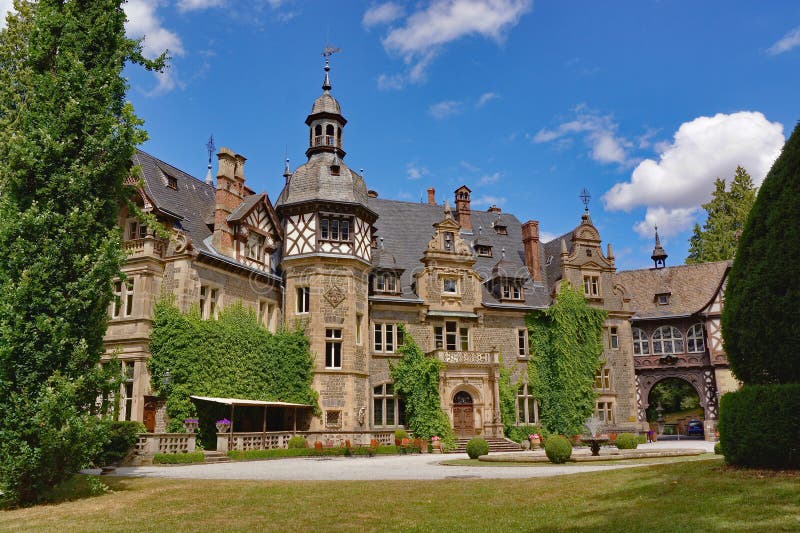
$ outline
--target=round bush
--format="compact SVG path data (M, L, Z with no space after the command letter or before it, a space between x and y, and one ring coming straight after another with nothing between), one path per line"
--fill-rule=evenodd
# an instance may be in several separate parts
M304 437L300 436L294 436L289 439L288 444L288 449L300 449L307 448L307 443Z
M734 465L756 468L800 468L800 383L777 385L746 385L738 391L725 394L721 401L718 429L720 434L720 448L727 462Z
M718 455L722 455L721 443L720 442L716 442L714 446L714 453Z
M489 447L488 443L485 439L481 438L472 438L468 443L466 447L466 451L468 455L471 459L475 459L482 455L487 455L489 452Z
M636 449L638 445L638 436L631 433L622 433L617 436L615 443L618 449Z
M545 443L545 451L546 455L551 462L555 464L563 464L571 457L572 451L572 445L566 437L558 435L560 436L550 436Z
M397 441L408 438L408 434L405 430L401 429L397 429L394 433L395 439Z

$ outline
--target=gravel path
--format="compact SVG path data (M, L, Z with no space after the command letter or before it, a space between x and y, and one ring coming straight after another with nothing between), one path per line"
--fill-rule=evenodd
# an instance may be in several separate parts
M590 464L544 465L537 467L493 466L445 466L440 464L443 460L466 459L466 454L431 455L431 454L406 456L346 457L321 457L190 465L175 467L123 467L116 470L117 476L193 479L272 480L428 480L458 478L502 479L547 477L586 472L592 472L640 466L627 464ZM641 449L701 449L713 452L713 444L702 441L670 441L641 445Z

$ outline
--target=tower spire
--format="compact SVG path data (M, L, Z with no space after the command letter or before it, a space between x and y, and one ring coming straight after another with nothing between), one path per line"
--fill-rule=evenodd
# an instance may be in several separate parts
M329 59L333 54L341 51L341 48L335 48L326 43L325 49L322 54L325 59L325 64L324 69L325 73L322 88L325 92L329 92L332 88L330 80L329 75L330 70Z
M665 267L665 262L668 256L660 242L657 225L655 227L655 246L651 258L654 262L655 268L657 269L661 269Z
M205 183L213 186L212 165L212 155L216 148L214 142L213 135L212 133L206 146L208 153L208 160L207 173L205 177Z

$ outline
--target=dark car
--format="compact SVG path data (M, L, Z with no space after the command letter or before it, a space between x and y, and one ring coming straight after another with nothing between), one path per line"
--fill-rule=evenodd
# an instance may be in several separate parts
M699 420L690 420L687 425L687 436L700 436L700 437L704 436L704 431L703 422Z

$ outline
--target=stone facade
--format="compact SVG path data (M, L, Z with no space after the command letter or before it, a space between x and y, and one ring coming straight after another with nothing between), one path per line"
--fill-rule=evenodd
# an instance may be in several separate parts
M143 170L135 201L142 210L154 214L170 233L169 240L140 225L124 208L119 216L129 257L124 269L128 280L114 283L119 297L109 310L111 319L106 339L107 355L117 354L125 365L128 378L122 388L122 419L143 420L151 431L164 431L163 402L152 396L147 363L154 302L161 294L170 294L182 310L197 309L208 319L229 303L242 302L256 310L267 328L300 325L307 333L315 363L313 386L318 392L321 415L312 419L308 427L311 432L350 434L390 430L404 426L402 401L393 390L390 370L402 341L399 324L429 356L442 360L439 388L443 408L459 435L502 436L498 388L499 370L507 367L518 386L518 423L538 423L538 406L527 390L528 343L525 316L548 306L564 281L582 289L590 305L607 310L604 350L597 379L597 413L610 431L643 431L647 426L642 414L658 361L644 365L646 358L635 356L631 325L643 319L637 309L659 283L617 271L611 246L604 248L587 210L574 230L548 243L540 243L537 220L523 222L494 206L487 211L472 211L469 188L464 185L454 192L454 208L435 204L433 188L426 204L383 200L367 188L362 176L344 164L342 133L346 123L331 88L326 66L325 83L306 120L309 130L308 161L292 171L287 161L284 187L274 206L267 194L257 194L246 186L244 157L226 148L220 149L216 184L201 181L141 151L133 162ZM711 333L697 386L700 393L733 386L720 345ZM718 330L721 283L715 295L690 311ZM674 322L684 328L697 320L693 317Z

